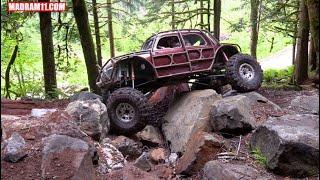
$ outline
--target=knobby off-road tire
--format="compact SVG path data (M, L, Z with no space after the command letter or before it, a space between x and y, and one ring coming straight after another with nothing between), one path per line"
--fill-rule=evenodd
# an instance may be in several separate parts
M148 118L149 120L150 106L147 99L142 92L132 88L124 87L126 88L121 88L116 90L109 95L107 102L107 107L108 113L110 120L111 131L114 133L119 134L131 135L136 133L142 130L146 125Z
M263 72L260 65L259 64L256 59L251 56L242 54L236 54L231 57L227 62L226 77L227 81L229 82L233 89L237 90L239 92L248 92L256 90L260 88L263 78Z

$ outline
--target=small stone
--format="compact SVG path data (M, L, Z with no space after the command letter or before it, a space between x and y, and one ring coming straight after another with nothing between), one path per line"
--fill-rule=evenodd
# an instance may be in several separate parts
M104 138L100 144L100 145L97 146L99 157L99 164L98 171L102 174L106 174L106 173L111 171L114 170L122 169L124 166L126 162L126 161L123 155L116 147L111 144L111 140L108 138Z
M162 164L160 165L155 166L154 171L152 173L156 175L160 178L165 179L171 179L174 174L173 169L167 166L167 165Z
M106 175L104 179L109 179L126 180L161 180L156 175L146 172L134 166L130 163L130 164L128 163L123 169L115 171L112 171Z
M17 162L26 156L27 156L26 148L26 144L25 141L21 135L20 137L20 134L16 132L14 132L9 139L6 140L4 144L4 160L8 162Z
M159 162L161 163L165 162L166 156L166 150L163 148L156 148L158 149L154 149L150 152L150 156L149 156L151 160L157 163Z
M127 137L123 136L119 136L111 142L123 155L128 157L128 159L134 159L138 157L142 154L142 144L135 141Z
M170 165L175 165L176 162L178 158L178 154L176 153L171 153L169 157L166 159L166 163L168 163Z
M150 171L151 169L151 165L148 159L148 156L146 152L142 152L144 153L138 158L136 160L134 163L134 167L135 166L141 169L142 170L146 171Z
M164 143L163 137L162 136L159 130L153 126L147 125L143 130L137 133L137 137L142 141L142 143L153 146L163 145Z
M202 169L206 162L207 162L212 159L220 152L223 147L225 147L225 143L224 138L216 134L210 134L205 132L199 131L192 136L188 142L186 149L186 150L181 158L177 160L176 170L177 174L182 174L191 175L195 174L200 170Z

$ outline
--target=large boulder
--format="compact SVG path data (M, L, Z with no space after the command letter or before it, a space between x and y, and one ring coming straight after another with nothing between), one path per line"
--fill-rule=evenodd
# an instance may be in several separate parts
M138 157L142 154L142 145L140 142L136 142L133 140L127 137L123 136L119 136L111 142L123 155L129 159L134 159Z
M270 180L275 178L271 175L263 175L256 169L246 164L239 164L225 163L221 161L217 160L213 160L206 163L203 169L203 180L236 180L240 179L247 180L257 179Z
M162 127L163 132L166 139L169 142L171 151L174 152L184 152L187 143L192 134L198 131L198 130L211 131L209 123L209 112L213 103L217 100L223 98L213 90L208 89L206 90L198 90L182 95L172 106L169 110L164 118L165 122Z
M93 100L97 99L101 101L103 101L103 98L100 96L94 93L92 93L87 91L84 91L77 93L73 95L70 97L68 98L72 101L82 101Z
M64 135L83 140L87 142L90 139L88 135L82 130L81 129L73 119L75 119L65 111L56 111L51 114L47 114L44 118L43 124L42 122L40 126L42 128L37 128L37 133L41 136L48 136L54 134Z
M93 166L89 145L85 141L67 136L63 135L58 135L54 134L48 137L42 139L44 145L43 149L42 154L41 175L42 179L51 179L55 178L64 179L68 179L91 180L96 179L95 172Z
M314 95L310 96L305 95L299 96L298 96L291 101L291 107L295 109L295 111L299 111L302 113L319 114L319 95L317 94Z
M267 122L258 128L252 135L250 143L251 149L261 153L258 155L266 158L267 167L276 173L286 176L303 177L319 173L319 116L306 114L302 115L297 114L295 115L287 115L280 117L270 117Z
M26 143L24 139L19 133L15 132L11 135L12 136L3 142L4 150L3 159L8 162L17 162L26 156L27 156L26 147Z
M281 107L276 104L260 94L256 92L247 92L249 93L244 93L240 95L246 96L249 100L251 104L251 106L254 106L260 103L265 103L273 107L274 110L278 111L282 111Z
M179 174L183 174L190 175L195 174L200 170L202 169L206 162L207 162L213 159L221 150L221 149L225 147L225 142L223 137L216 134L211 134L204 132L200 131L196 133L189 139L186 150L183 155L180 159L178 159L176 166L176 173Z
M93 99L95 100L78 101L70 102L65 111L67 112L75 118L75 120L82 130L95 140L99 140L101 135L105 135L109 130L110 122L108 117L107 110L106 106L98 99Z
M231 96L214 102L209 115L210 119L210 123L212 127L214 132L221 132L229 135L231 134L238 135L247 133L256 128L256 122L251 109L250 101L247 97L240 95L235 96Z

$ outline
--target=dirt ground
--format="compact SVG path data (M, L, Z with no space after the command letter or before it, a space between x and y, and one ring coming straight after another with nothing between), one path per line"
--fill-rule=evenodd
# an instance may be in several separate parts
M31 111L32 108L49 108L64 109L67 105L69 101L67 100L63 100L47 102L43 101L32 102L32 101L27 102L23 101L11 101L5 100L1 104L1 120L6 133L6 137L10 137L13 132L17 132L26 140L28 156L18 163L9 163L1 159L1 179L19 180L24 179L28 180L35 179L40 179L41 175L41 162L42 154L41 140L45 135L44 131L47 123L51 121L56 121L55 117L47 116L40 118L31 117L27 111L21 111L13 115L8 115L15 110L20 109L20 110L26 107ZM311 95L314 93L320 93L317 89L310 88L302 91L284 90L275 90L261 89L257 92L261 94L281 107L285 111L281 112L277 112L267 104L254 107L253 111L256 118L260 123L264 122L268 116L279 116L291 112L288 108L290 101L297 96L304 95ZM273 175L269 173L259 164L255 162L248 148L249 146L249 141L251 134L241 136L241 142L239 136L230 139L231 147L230 151L236 152L239 145L240 144L238 159L230 160L234 163L245 163L258 169L263 174L265 174L272 179L290 179ZM200 179L200 174L190 178L192 179ZM182 177L175 177L175 179L179 179ZM101 179L106 179L102 176L100 176ZM316 178L308 178L311 179L318 179Z

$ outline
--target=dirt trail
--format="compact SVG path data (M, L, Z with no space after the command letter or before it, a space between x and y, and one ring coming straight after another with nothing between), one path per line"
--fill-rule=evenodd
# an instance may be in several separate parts
M285 48L269 57L259 60L262 68L263 70L270 69L283 69L287 67L292 65L292 46L289 46Z

